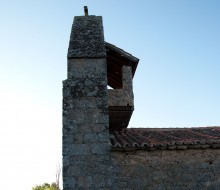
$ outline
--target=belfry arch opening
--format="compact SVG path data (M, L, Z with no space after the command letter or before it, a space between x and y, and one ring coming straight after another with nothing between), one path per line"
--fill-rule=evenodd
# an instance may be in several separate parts
M108 89L108 93L109 101L108 99L109 113L109 129L111 133L111 131L120 130L127 127L128 125L134 109L133 92L133 87L132 82L137 65L139 60L135 57L121 49L109 43L105 42L105 45L107 57L107 69Z

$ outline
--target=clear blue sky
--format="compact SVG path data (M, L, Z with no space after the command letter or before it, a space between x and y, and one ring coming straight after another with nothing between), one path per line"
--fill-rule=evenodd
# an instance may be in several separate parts
M127 51L140 59L134 80L135 110L130 123L130 127L195 127L220 125L220 10L220 0L178 0L157 0L121 1L81 0L51 1L10 0L1 2L0 11L0 143L1 150L0 165L0 189L14 189L29 190L34 184L55 181L56 164L61 163L62 99L62 80L66 79L66 57L71 27L74 16L83 15L83 6L88 5L90 15L102 15L105 34L105 40Z

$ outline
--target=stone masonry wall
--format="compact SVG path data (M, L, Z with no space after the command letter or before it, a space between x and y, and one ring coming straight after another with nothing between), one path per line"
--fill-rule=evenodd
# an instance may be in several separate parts
M133 96L132 73L132 68L129 66L123 66L122 71L122 77L123 89L108 89L109 100L108 102L109 106L134 106L134 100L133 102L134 94Z
M135 189L144 190L220 190L220 149L211 149L197 150L189 149L187 150L172 150L145 151L141 150L124 152L120 151L112 151L112 157L115 173L115 178L114 189L127 190Z
M107 66L102 21L102 17L90 16L81 16L76 18L75 16L71 34L68 52L68 75L67 80L63 81L63 166L63 190L87 189L91 190L102 189L111 189L114 180L110 154L109 135L108 99L107 88Z
M105 50L104 37L102 20L102 16L75 16L72 28L69 45L67 58L95 58L106 57L106 52Z
M69 67L69 72L68 79L63 82L63 190L84 189L93 189L110 188L112 184L112 170L110 154L108 123L108 104L106 70L106 60L103 58L99 59L74 59L68 61Z

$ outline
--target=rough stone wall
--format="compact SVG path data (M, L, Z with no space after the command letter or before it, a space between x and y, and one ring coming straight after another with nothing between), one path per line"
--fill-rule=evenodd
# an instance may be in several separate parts
M138 189L143 190L220 190L220 149L211 149L197 150L189 149L187 150L171 150L173 151L166 150L150 151L150 152L141 150L135 151L124 152L120 151L112 151L112 157L115 173L115 185L114 189L119 189L128 190L132 189L134 190Z
M75 16L72 28L69 45L68 54L68 58L77 58L81 57L86 58L84 57L91 58L95 58L106 57L103 29L102 18L101 16Z
M63 81L63 190L88 189L94 190L99 189L111 189L114 180L112 171L112 167L110 154L109 135L108 101L107 86L107 68L105 54L103 30L101 17L90 16L86 17L75 17L71 35L70 43L68 53L68 76L67 80Z
M69 60L69 78L63 82L63 184L64 190L83 189L95 189L111 187L112 181L111 177L112 175L111 171L112 169L111 165L109 141L108 122L108 104L106 72L106 61L103 57L102 59L79 59Z
M133 93L132 76L132 68L129 66L123 66L122 71L122 79L123 89L108 89L109 100L108 102L109 106L134 106L134 102L133 100L134 96Z

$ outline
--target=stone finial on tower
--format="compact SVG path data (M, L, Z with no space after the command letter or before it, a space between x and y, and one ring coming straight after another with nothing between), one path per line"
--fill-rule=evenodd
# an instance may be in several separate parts
M88 7L86 6L84 6L84 12L85 16L88 16Z

